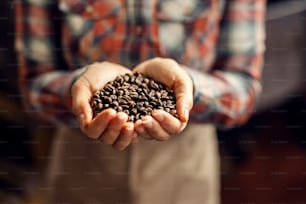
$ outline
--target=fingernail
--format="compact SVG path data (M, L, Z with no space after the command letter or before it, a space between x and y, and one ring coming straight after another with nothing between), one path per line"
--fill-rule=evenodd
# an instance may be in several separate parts
M184 116L186 120L187 121L189 117L189 111L185 106L184 111Z

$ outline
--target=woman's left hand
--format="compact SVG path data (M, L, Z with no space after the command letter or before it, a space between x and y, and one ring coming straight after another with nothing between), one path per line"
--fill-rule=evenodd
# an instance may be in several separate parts
M176 97L176 104L179 120L170 114L165 111L161 110L154 110L151 116L145 116L140 120L136 121L135 126L135 130L137 131L138 135L146 139L155 139L160 141L164 141L169 139L171 135L176 135L183 131L189 119L189 113L193 105L193 83L190 77L186 71L175 61L171 59L165 58L155 58L146 61L140 64L133 69L133 73L138 72L159 82L163 84L173 91Z

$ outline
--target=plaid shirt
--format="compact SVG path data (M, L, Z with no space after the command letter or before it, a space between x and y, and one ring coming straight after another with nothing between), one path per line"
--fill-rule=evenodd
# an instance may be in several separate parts
M194 106L191 112L191 122L205 122L228 127L245 122L254 111L254 106L261 90L260 80L263 61L264 43L264 30L265 0L152 0L22 0L16 1L16 26L17 30L16 47L19 58L19 67L21 90L26 106L26 111L36 115L50 122L70 124L75 122L75 118L71 112L71 102L70 89L72 84L84 70L84 66L91 63L104 60L122 64L131 68L140 62L157 56L162 57L173 58L187 70L194 82Z

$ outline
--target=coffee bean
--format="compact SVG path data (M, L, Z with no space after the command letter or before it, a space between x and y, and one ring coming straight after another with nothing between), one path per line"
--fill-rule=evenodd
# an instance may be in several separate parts
M124 110L128 110L129 108L129 106L127 105L121 105L121 106Z
M118 98L118 101L120 105L124 105L128 103L129 102L122 97L120 95Z
M137 92L130 92L129 95L129 97L133 98L131 99L135 99L139 98L139 96Z
M137 110L136 108L133 108L131 111L132 114L135 115L136 115L138 111Z
M112 102L113 106L118 107L119 105L118 101L113 101L113 104Z
M176 109L176 104L175 97L173 91L168 89L167 87L160 83L139 73L135 73L134 75L126 74L116 77L115 80L109 82L103 88L93 95L90 104L93 110L94 114L96 114L110 107L114 109L118 112L125 112L129 116L127 121L135 122L141 118L146 115L151 115L154 109L160 109L165 111L171 114L175 117L178 117Z
M101 90L98 94L97 92L98 96L102 97L103 95L104 97L104 92Z
M124 76L123 74L123 78L125 82L128 82L130 79L130 75L129 74L125 74Z
M99 99L99 94L94 94L93 97L95 99Z
M113 94L114 95L112 95L109 97L113 100L117 100L117 96Z
M128 120L131 121L135 122L133 121L135 121L135 116L134 115L130 115Z
M130 100L129 102L128 100L128 105L133 108L136 104L135 101Z
M144 78L144 83L147 84L149 83L150 79L146 78Z
M133 99L128 95L124 95L123 98L124 99L127 101L129 101ZM129 95L129 92L128 93Z
M141 119L140 113L137 113L135 119L137 120Z
M118 93L119 96L123 96L124 92L123 90L119 90Z
M150 87L154 89L158 89L159 87L159 86L155 81L151 80L150 83Z
M98 105L98 110L102 110L103 108L103 104L102 103L98 103L97 107Z
M128 115L130 114L129 110L125 109L127 110L124 110L122 111Z

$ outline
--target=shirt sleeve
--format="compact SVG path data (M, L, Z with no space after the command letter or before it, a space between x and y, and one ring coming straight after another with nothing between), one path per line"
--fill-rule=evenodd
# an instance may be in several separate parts
M61 19L57 7L57 1L53 0L16 0L16 34L15 45L18 57L19 81L20 89L25 106L25 111L30 114L46 122L53 124L63 123L73 125L77 122L71 111L71 101L70 88L73 83L84 70L84 68L74 71L70 71L65 64L62 58L62 51L60 48L59 23Z
M261 92L261 85L260 81L263 62L263 55L265 48L264 44L265 36L265 25L264 21L266 0L231 0L226 2L224 13L220 26L220 33L217 47L216 48L216 59L213 70L207 74L200 71L186 68L194 82L194 106L191 113L191 120L195 122L204 122L213 123L222 128L227 128L243 124L254 113L257 102Z

